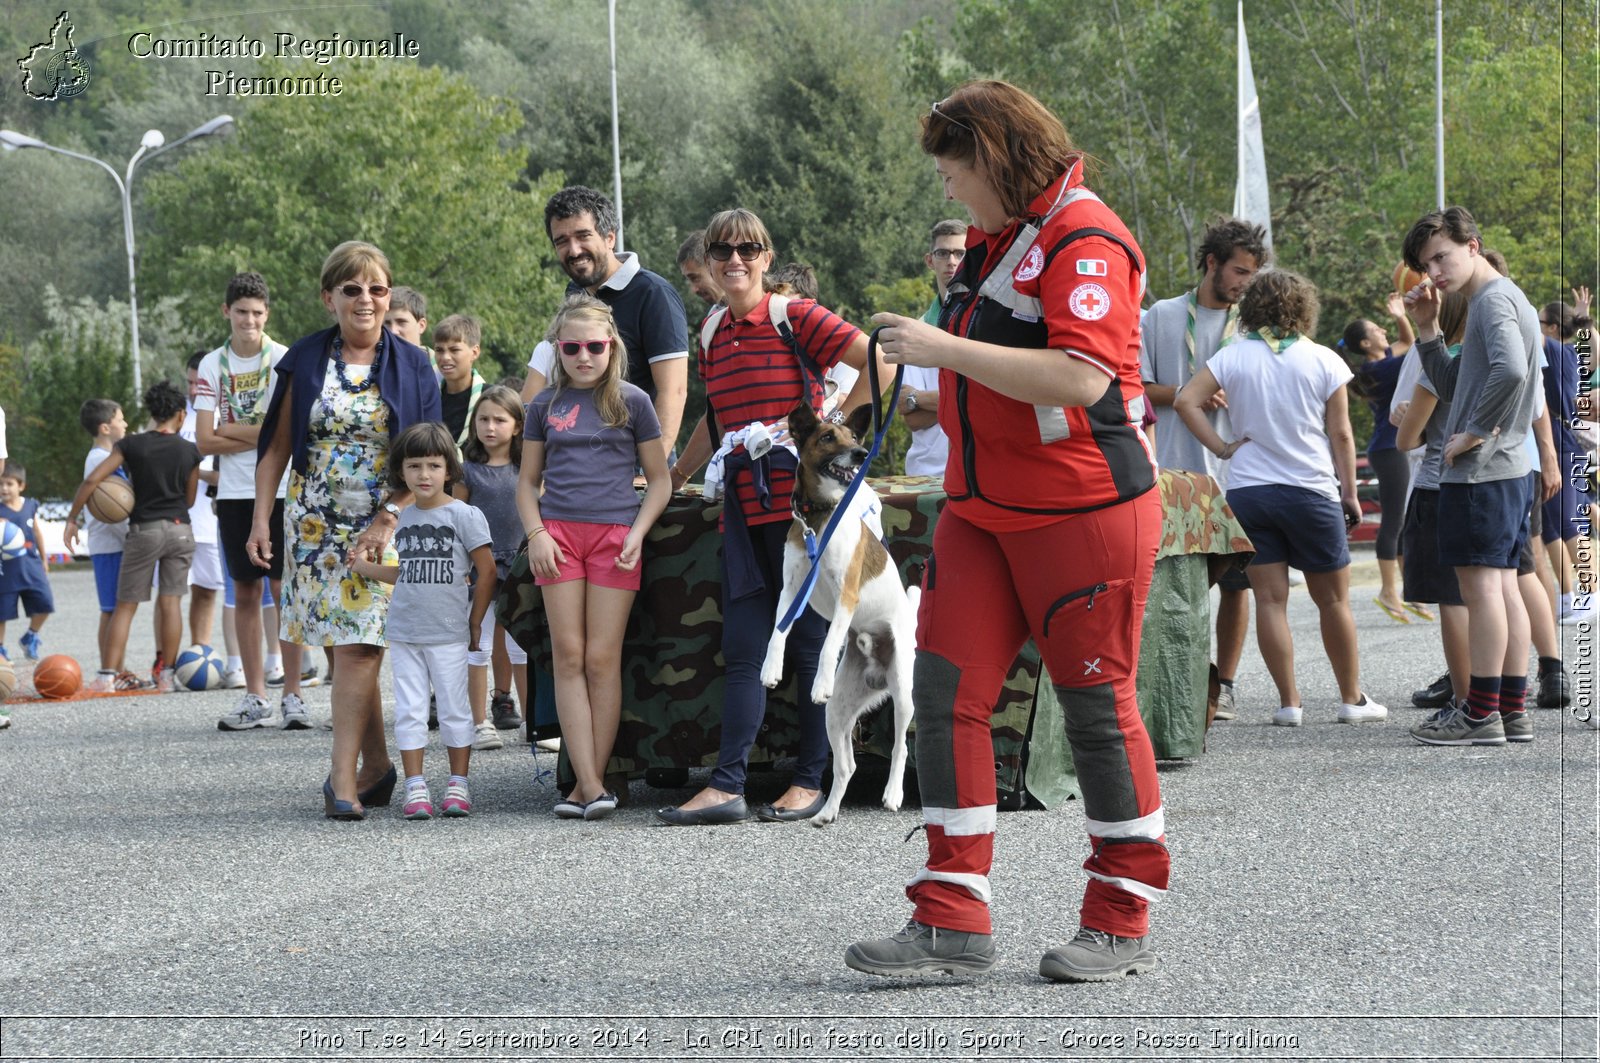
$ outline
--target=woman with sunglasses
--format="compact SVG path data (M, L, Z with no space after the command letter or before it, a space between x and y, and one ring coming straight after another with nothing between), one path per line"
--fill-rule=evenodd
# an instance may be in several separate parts
M375 562L384 556L408 493L389 493L386 482L389 441L412 424L440 419L439 389L426 351L398 338L382 324L390 299L391 270L383 251L370 244L349 240L332 250L321 270L321 298L336 324L295 342L275 367L273 390L258 442L257 491L252 534L245 549L264 568L275 550L269 519L278 484L287 467L290 471L282 543L286 552L281 609L283 638L305 645L333 646L332 768L323 788L325 816L338 819L362 819L367 807L388 805L397 776L386 745L379 681L389 586L355 574L347 563L352 551Z
M1148 943L1148 907L1166 891L1169 867L1154 756L1134 695L1139 636L1162 523L1154 460L1139 428L1145 405L1139 370L1138 316L1143 286L1143 258L1123 222L1083 184L1085 160L1058 119L1035 98L1005 82L980 81L964 84L923 118L921 142L948 197L964 204L973 220L962 265L950 280L938 326L888 313L875 316L887 361L939 368L939 422L950 442L945 484L949 500L937 523L920 606L915 673L916 753L929 856L906 889L915 911L899 934L850 946L846 964L877 975L987 971L994 963L989 904L997 793L990 716L1009 667L1026 638L1036 641L1065 714L1092 847L1077 936L1041 959L1040 974L1061 981L1110 981L1157 965Z
M811 299L793 298L786 305L788 339L769 317L769 273L774 257L772 240L760 218L746 209L730 209L713 216L705 232L711 277L723 289L727 305L698 359L709 407L670 473L676 490L711 458L714 439L759 422L774 436L785 430L788 413L802 400L820 411L825 397L824 375L840 362L859 370L867 363L867 336ZM790 526L795 460L790 450L778 445L755 460L740 446L726 458L722 564L722 651L726 665L719 759L708 786L680 806L658 810L658 817L677 826L737 822L751 815L744 796L747 762L766 710L766 691L759 679L783 581L783 548ZM808 818L822 807L821 778L829 757L823 706L808 701L827 621L808 608L796 620L787 644L801 694L798 763L790 786L776 801L755 810L760 819L783 822ZM846 412L868 400L869 377L862 373L840 408Z

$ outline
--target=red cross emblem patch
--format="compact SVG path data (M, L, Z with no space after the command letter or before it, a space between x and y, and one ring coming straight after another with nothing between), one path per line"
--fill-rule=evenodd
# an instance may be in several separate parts
M1097 320L1105 316L1111 309L1111 299L1109 293L1102 285L1095 283L1082 283L1072 290L1069 297L1069 307L1074 315L1085 320Z
M1044 268L1044 254L1040 246L1034 245L1027 253L1014 274L1014 279L1018 282L1026 282L1038 277Z

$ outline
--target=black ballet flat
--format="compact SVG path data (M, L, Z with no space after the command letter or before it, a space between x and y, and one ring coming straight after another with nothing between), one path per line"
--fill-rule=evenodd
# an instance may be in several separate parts
M779 808L772 804L761 805L754 811L758 819L768 822L791 822L811 819L821 811L826 802L826 794L820 791L811 804L799 809Z
M750 813L745 798L741 795L720 804L696 810L686 810L676 807L664 807L656 811L657 817L668 824L681 826L729 824L748 820Z
M391 802L392 795L397 784L398 777L396 768L392 764L387 773L376 783L367 789L358 792L358 801L365 807L387 807Z

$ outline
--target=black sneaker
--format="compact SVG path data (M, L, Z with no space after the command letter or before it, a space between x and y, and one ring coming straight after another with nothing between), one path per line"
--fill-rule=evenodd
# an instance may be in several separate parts
M1564 667L1543 673L1539 677L1536 703L1539 708L1552 709L1565 707L1570 704L1569 677Z
M517 710L514 699L508 691L493 691L491 697L491 710L494 727L499 730L515 729L522 726L523 721Z
M1421 708L1437 709L1450 704L1453 699L1453 689L1448 671L1427 687L1413 692L1411 699L1414 706Z
M989 971L995 963L995 950L991 935L934 928L911 919L902 930L887 938L854 943L845 951L846 966L869 974L897 976L932 974L977 974Z

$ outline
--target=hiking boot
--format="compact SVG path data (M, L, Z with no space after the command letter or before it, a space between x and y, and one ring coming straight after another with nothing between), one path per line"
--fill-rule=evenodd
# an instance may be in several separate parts
M1506 741L1510 743L1531 743L1534 737L1532 721L1527 711L1523 710L1515 712L1499 714Z
M494 728L501 730L515 729L522 726L523 721L517 710L515 701L509 691L493 691L491 698L491 711Z
M1135 938L1123 937L1087 927L1080 927L1072 941L1062 947L1045 953L1041 960L1039 970L1041 976L1055 981L1076 982L1111 981L1152 971L1159 965L1159 960L1148 946L1149 935Z
M896 976L944 973L949 974L975 974L988 972L996 962L992 935L943 929L925 925L911 919L903 929L890 937L854 943L845 952L845 962L850 968L870 974Z
M1571 701L1569 676L1564 667L1543 673L1539 677L1536 704L1539 708L1553 709L1567 706Z
M1458 705L1437 712L1409 731L1413 738L1422 744L1435 745L1506 745L1507 737L1499 712L1481 721L1472 720L1464 708Z
M1427 687L1413 692L1411 698L1413 705L1422 708L1440 708L1450 705L1453 699L1453 688L1449 674L1447 671Z
M252 729L266 726L271 713L266 699L252 693L246 693L241 697L234 710L219 718L217 726L219 730L232 731Z
M1221 684L1217 699L1217 707L1214 716L1214 720L1224 721L1236 719L1235 696L1234 687L1229 684Z
M311 729L311 721L303 700L299 695L292 693L285 693L281 699L279 728L287 730Z
M1363 692L1358 703L1342 703L1337 713L1338 722L1346 723L1376 722L1386 720L1388 712L1386 707L1376 702Z
M475 736L471 746L475 750L489 750L503 748L504 742L490 721L486 720L475 726Z
M42 639L39 634L31 630L25 630L18 640L24 651L26 658L30 660L39 660L41 656Z

